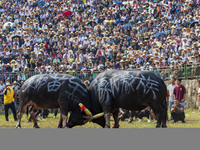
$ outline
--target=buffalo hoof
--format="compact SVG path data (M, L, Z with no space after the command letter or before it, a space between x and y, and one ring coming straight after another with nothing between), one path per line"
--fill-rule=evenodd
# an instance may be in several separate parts
M111 128L119 128L119 125L115 125Z
M167 126L166 125L162 125L162 128L167 128Z
M15 127L17 128L21 128L21 126L19 125L17 126Z
M33 122L31 120L27 120L28 123Z
M35 128L41 128L37 125L32 126Z
M160 128L160 125L156 125L156 128Z
M63 128L63 126L61 125L59 125L58 128Z

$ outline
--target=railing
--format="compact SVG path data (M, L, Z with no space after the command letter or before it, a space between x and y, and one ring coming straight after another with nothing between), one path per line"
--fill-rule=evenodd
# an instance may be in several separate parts
M184 79L193 79L200 76L200 66L198 63L197 65L193 67L191 66L187 66L187 65L180 67L177 66L172 68L158 69L160 68L152 68L154 69L150 70L154 72L164 80L166 80L170 79L171 76L178 77ZM19 82L24 81L30 77L39 73L29 71L29 72L22 73L20 72L14 73L16 72L8 72L0 73L0 79L3 79L4 81L9 78L11 83L12 83L15 81ZM101 72L103 72L103 70L101 71L96 71L90 72L92 71L87 71L81 72L83 71L73 72L75 71L68 72L70 71L64 72L59 72L57 73L66 74L70 74L79 78L83 80L88 80L91 76L93 79ZM177 70L177 74L173 72L176 72L173 70ZM25 78L23 77L24 75L25 77ZM136 70L135 68L134 70Z

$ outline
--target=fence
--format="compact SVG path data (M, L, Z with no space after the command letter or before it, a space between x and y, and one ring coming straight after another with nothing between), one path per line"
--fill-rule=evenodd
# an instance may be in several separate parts
M149 70L154 72L163 79L166 80L167 80L173 75L183 79L193 79L200 76L200 65L198 64L194 66L189 66L187 65L179 67L180 66L176 66L172 68L158 69L160 68L153 68L149 69ZM40 73L34 72L30 72L30 71L28 72L6 72L0 73L0 79L3 79L4 81L9 78L11 83L12 83L15 81L24 81L30 77ZM105 70L99 71L94 71L92 72L88 70L83 72L81 71L75 72L75 71L57 72L59 73L66 74L70 74L79 78L83 80L86 80L90 78L90 77L94 78L101 72ZM135 68L134 70L136 70ZM175 71L176 70L178 71Z

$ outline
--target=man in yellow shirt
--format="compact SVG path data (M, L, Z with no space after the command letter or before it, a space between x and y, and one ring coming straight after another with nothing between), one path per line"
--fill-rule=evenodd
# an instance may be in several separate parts
M16 108L15 110L14 99L14 92L13 88L12 88L10 83L8 82L7 81L6 86L4 92L4 103L5 113L5 117L7 122L9 121L8 118L8 112L9 108L12 110L13 114L14 120L17 121Z

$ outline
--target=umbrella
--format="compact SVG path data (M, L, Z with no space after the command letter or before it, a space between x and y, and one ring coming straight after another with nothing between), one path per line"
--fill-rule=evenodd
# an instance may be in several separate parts
M96 24L96 22L95 21L91 21L86 23L88 24L86 25L91 25L92 27L92 23Z
M45 5L45 1L40 0L42 1L37 1L37 4L40 5L41 3L42 6Z
M164 32L158 32L160 33L156 33L154 36L154 37L165 36L166 36L166 33Z
M120 1L116 1L118 0L112 2L117 4L116 5L122 4L122 2Z
M198 5L196 1L194 1L191 5L192 7L196 7Z
M71 11L66 11L61 15L68 17L71 13Z
M191 23L192 22L187 21L181 24L183 27L188 27Z
M59 19L63 18L63 14L58 14L60 15L57 15L58 20Z
M13 38L11 39L18 38L20 39L22 37L18 35L15 35L11 37Z
M126 23L123 27L124 31L125 30L130 26L131 30L132 28L132 24L128 23L127 25Z
M3 26L3 30L5 30L8 25L10 24L11 27L14 23L10 22L6 22Z
M131 40L133 38L131 36L127 36L127 41Z
M183 27L179 27L177 28L173 31L173 35L175 32L176 34L178 30L178 34L180 34L179 31L183 29Z
M195 21L190 24L190 28L194 27L195 25L196 24L200 22L197 21Z
M13 35L15 36L12 36L12 43L14 38L19 38L19 46L23 45L22 44L21 36L17 35Z
M133 24L132 25L136 22L133 20L131 20L130 19L129 24Z

